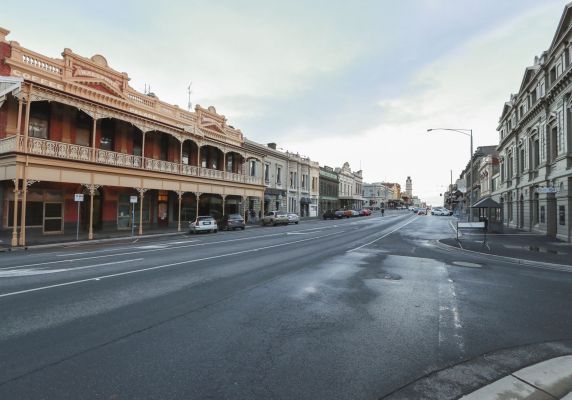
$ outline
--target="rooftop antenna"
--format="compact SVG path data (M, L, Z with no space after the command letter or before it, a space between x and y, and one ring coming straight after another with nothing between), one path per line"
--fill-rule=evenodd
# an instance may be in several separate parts
M192 107L191 98L192 89L191 91L192 82L192 80L187 88L188 96L188 111L191 111Z

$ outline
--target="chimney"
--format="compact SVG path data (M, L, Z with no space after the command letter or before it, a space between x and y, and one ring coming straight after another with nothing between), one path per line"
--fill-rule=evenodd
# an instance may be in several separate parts
M10 32L10 31L1 27L0 28L0 42L4 42L6 41L6 37Z
M268 143L267 146L268 147L271 149L276 150L277 146L277 144L275 143Z

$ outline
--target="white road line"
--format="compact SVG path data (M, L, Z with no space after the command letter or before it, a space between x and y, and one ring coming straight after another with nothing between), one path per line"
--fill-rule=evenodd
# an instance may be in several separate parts
M405 223L399 226L393 230L376 239L372 241L355 248L347 251L348 252L352 252L360 249L376 242L386 237L404 227L412 222L416 220L416 218L412 217Z
M26 268L44 265L50 265L59 263L76 262L93 259L114 257L137 254L161 251L191 247L204 246L231 242L248 240L262 238L266 238L272 236L277 236L286 235L287 231L275 234L271 234L263 236L259 236L227 240L192 244L188 245L165 247L149 249L138 249L140 250L121 253L108 254L64 260L50 261L39 263L35 263L23 265L0 268L0 270L19 268ZM92 254L88 252L84 254Z
M457 233L457 230L452 223L452 221L449 221L449 224L455 233Z
M0 271L0 278L9 278L27 276L34 275L49 274L72 271L80 270L99 267L104 266L120 264L145 260L142 258L137 258L139 259L134 259L118 261L111 262L79 267L60 269L49 269L45 268L37 269L19 269Z
M282 243L274 245L265 246L258 248L240 251L236 252L201 258L193 260L189 260L145 268L106 275L58 284L46 286L2 294L0 294L0 298L44 290L59 287L66 286L93 281L97 281L104 279L122 276L143 272L171 267L185 264L189 264L198 262L244 254L272 248L281 247L294 244L319 239L342 233L344 232L343 230L325 235L292 241L286 243Z

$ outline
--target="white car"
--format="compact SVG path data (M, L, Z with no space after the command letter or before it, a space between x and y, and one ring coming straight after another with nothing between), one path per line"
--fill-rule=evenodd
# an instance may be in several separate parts
M199 216L196 220L189 223L189 233L207 232L211 232L218 233L218 226L216 221L213 217L209 216Z
M448 216L450 215L450 211L448 209L442 208L434 208L432 211L432 215L443 216Z

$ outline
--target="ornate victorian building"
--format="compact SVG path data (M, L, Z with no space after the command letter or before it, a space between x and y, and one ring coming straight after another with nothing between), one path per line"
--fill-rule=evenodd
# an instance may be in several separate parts
M154 95L140 93L130 87L128 74L112 69L101 55L85 58L68 49L64 50L61 58L50 58L22 47L18 42L7 40L8 31L0 28L0 204L1 230L9 234L13 245L25 245L27 231L45 234L59 234L75 230L77 221L92 239L96 231L131 229L133 210L139 235L147 228L179 227L200 213L218 216L227 213L244 212L250 205L264 208L263 157L245 147L242 132L227 124L227 119L212 107L204 108L197 105L192 113L161 101ZM75 194L84 194L84 200L76 212Z
M572 219L570 213L572 206L572 84L572 5L568 4L565 8L550 47L540 57L536 57L532 66L526 68L518 94L512 95L509 101L505 103L498 126L500 169L498 189L494 193L502 202L504 223L508 226L545 233L569 241L572 236L571 231Z
M363 178L362 177L362 171L352 172L348 162L345 162L342 167L335 170L339 177L339 198L341 207L348 209L354 209L358 210L364 206L364 201L362 187Z

